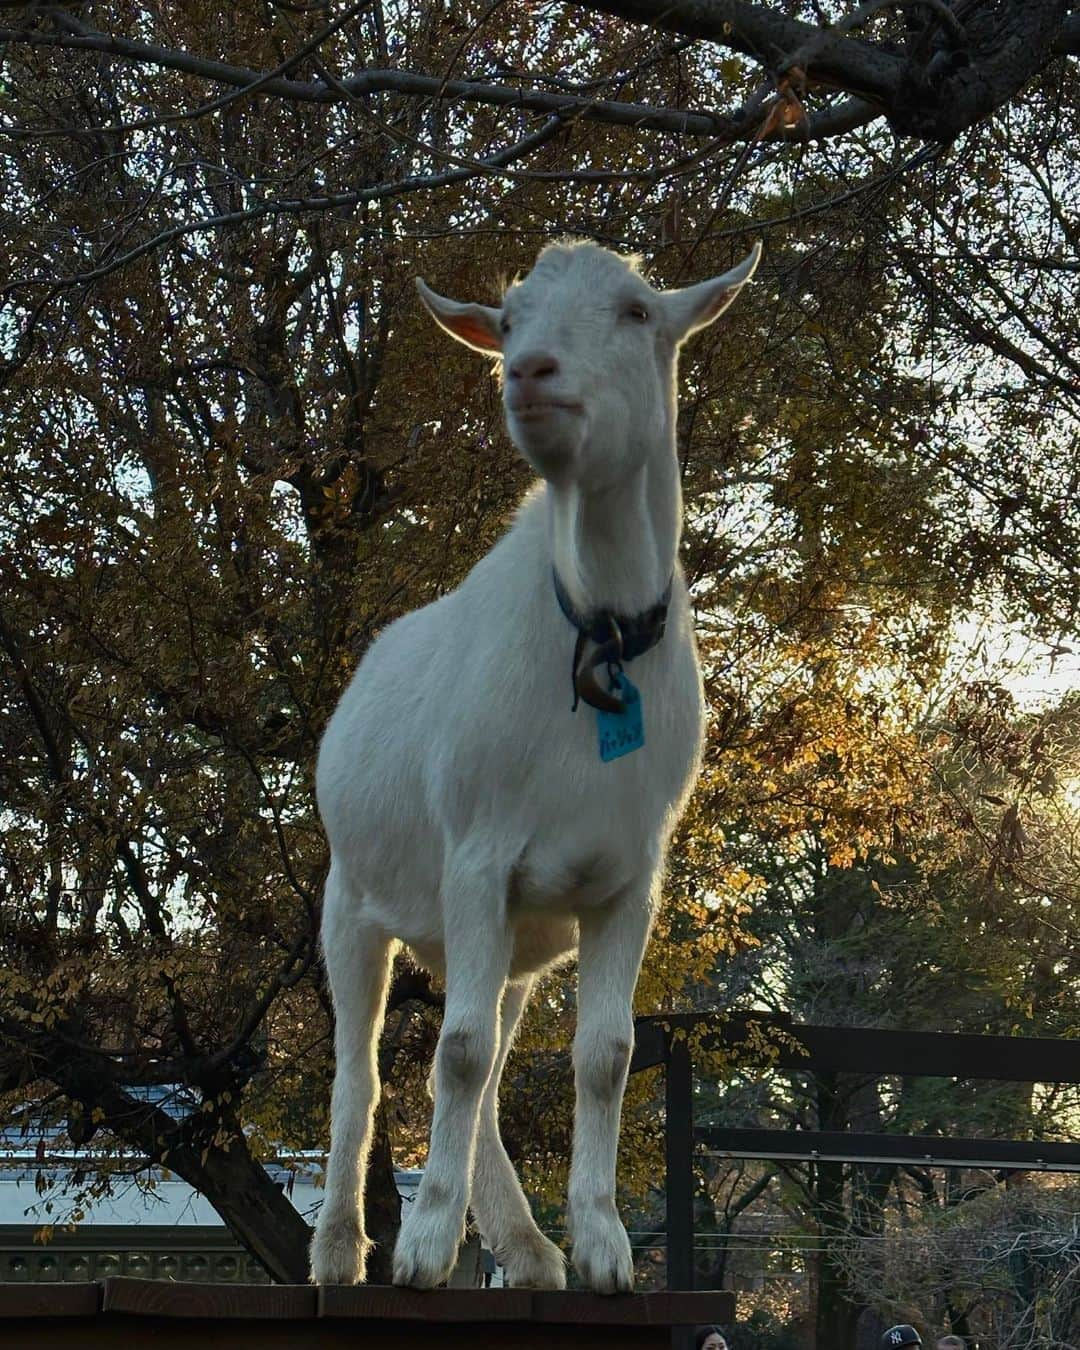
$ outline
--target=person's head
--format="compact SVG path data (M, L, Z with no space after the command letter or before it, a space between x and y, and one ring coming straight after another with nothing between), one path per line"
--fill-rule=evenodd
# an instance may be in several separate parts
M922 1343L920 1335L914 1327L908 1324L899 1324L888 1329L883 1335L880 1342L881 1350L906 1350L906 1347L921 1347Z
M728 1350L726 1337L719 1326L711 1325L697 1327L695 1334L694 1350Z
M936 1346L936 1350L966 1350L966 1344L962 1337L954 1334L948 1334L938 1339Z

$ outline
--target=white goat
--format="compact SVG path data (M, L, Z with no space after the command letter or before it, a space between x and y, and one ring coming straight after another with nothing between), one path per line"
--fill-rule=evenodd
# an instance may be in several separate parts
M544 249L530 275L508 289L500 309L448 301L417 282L426 307L451 336L502 361L504 405L511 438L544 481L529 493L511 529L454 592L394 623L373 643L326 730L318 763L317 797L332 849L321 935L336 1012L336 1073L325 1197L312 1246L312 1279L352 1284L364 1275L363 1189L378 1083L376 1055L391 957L399 941L446 981L445 1012L435 1060L434 1114L425 1176L402 1224L394 1256L394 1283L429 1288L446 1279L456 1259L468 1204L512 1285L559 1289L565 1284L564 1256L538 1229L498 1134L498 1080L536 975L579 949L575 1127L567 1213L575 1266L584 1286L605 1293L633 1288L632 1250L614 1205L620 1108L632 1046L632 998L657 899L664 850L696 777L702 740L703 694L685 582L677 559L682 498L675 444L677 352L683 339L721 314L756 268L761 247L724 276L680 290L657 292L639 275L637 264L590 243L560 242ZM621 673L620 656L632 665L640 701ZM646 742L635 728L643 709Z

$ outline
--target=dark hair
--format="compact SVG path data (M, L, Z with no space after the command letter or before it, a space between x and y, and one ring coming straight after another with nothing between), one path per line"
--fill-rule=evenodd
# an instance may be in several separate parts
M700 1350L710 1335L715 1334L720 1335L726 1343L727 1338L724 1332L719 1325L699 1325L695 1330L694 1344L695 1350Z

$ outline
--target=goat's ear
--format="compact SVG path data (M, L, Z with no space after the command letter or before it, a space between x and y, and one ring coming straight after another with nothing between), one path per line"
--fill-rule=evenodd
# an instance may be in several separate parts
M753 275L758 265L762 252L760 243L755 243L751 252L740 264L721 276L678 290L663 292L663 302L680 343L697 330L713 322L733 301L742 287Z
M474 350L497 354L501 352L500 310L477 304L460 303L446 298L431 290L422 279L416 277L416 286L422 301L439 325L455 338Z

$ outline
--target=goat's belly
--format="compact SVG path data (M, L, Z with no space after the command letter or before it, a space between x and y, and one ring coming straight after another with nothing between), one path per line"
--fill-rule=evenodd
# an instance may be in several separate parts
M511 978L548 969L573 954L578 944L577 922L568 916L547 915L543 916L520 915L514 923L514 945L510 968Z
M546 844L534 840L523 853L511 876L508 899L510 917L576 915L582 910L605 904L625 889L641 872L627 857L582 840L576 848L561 841Z
M508 976L513 979L550 969L576 952L578 942L577 924L572 917L565 915L536 915L524 914L512 918L513 934L513 947ZM445 976L445 952L441 942L405 941L416 962L439 976Z

